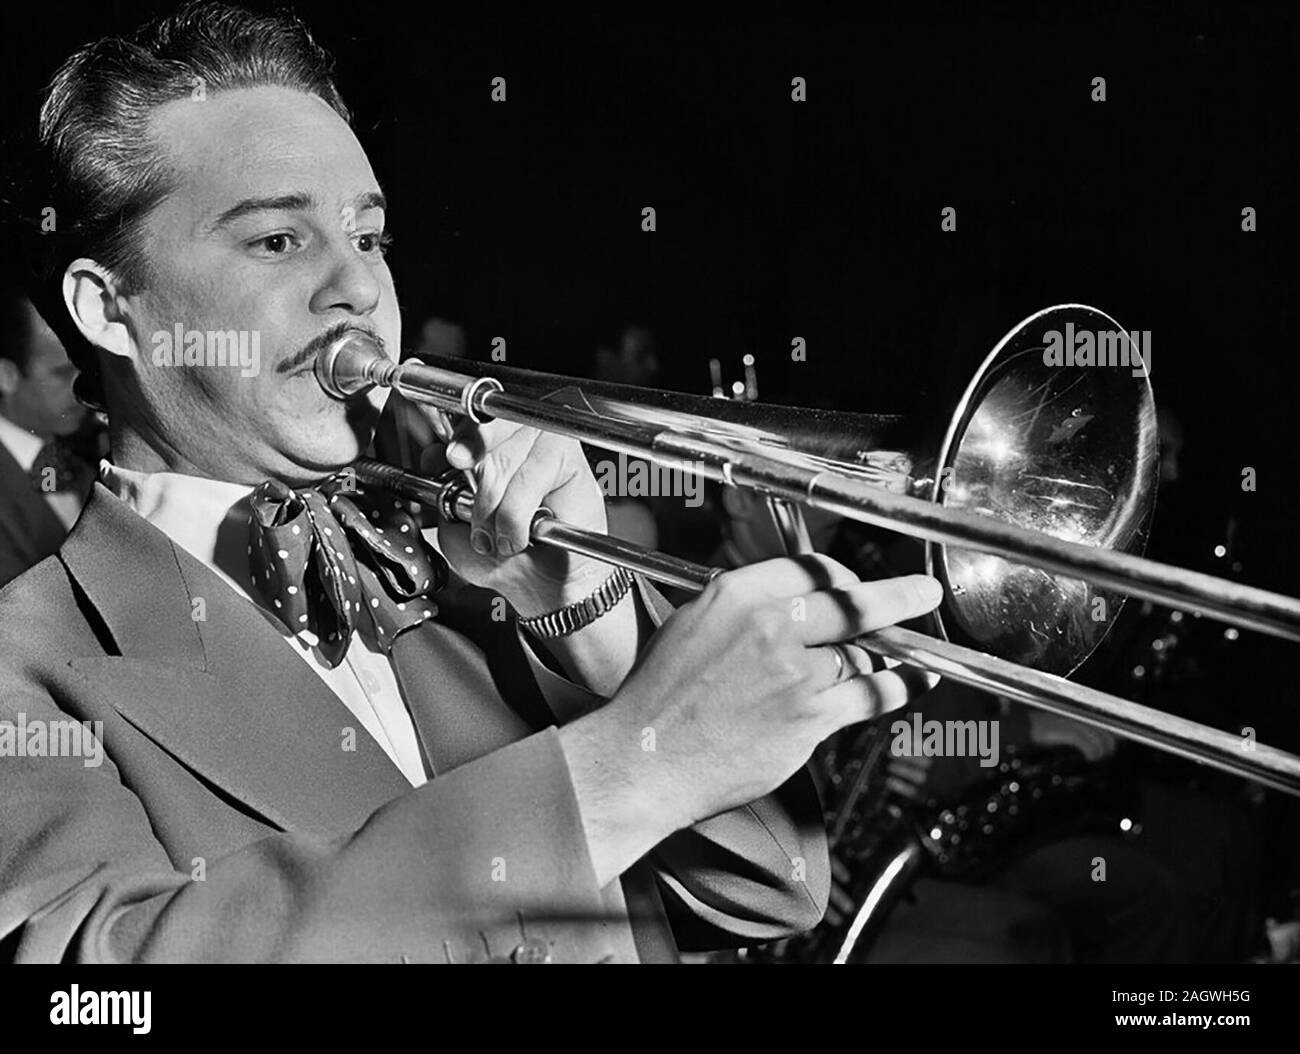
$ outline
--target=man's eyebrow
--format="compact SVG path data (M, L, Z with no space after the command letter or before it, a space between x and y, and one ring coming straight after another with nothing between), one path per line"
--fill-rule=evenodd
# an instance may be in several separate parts
M316 204L311 195L304 192L295 192L271 197L245 199L223 212L208 228L209 233L244 216L261 211L310 211Z
M244 216L261 211L309 211L316 207L315 198L303 191L269 197L245 199L223 212L207 229L211 232ZM375 209L387 210L386 198L381 191L370 191L357 196L354 207L357 212Z

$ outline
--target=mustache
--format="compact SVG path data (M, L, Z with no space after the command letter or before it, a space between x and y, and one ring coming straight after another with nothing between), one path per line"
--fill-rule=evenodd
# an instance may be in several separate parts
M324 349L348 333L358 333L363 334L374 340L382 348L386 347L384 341L373 329L351 323L338 323L310 341L298 352L278 364L275 368L276 372L282 374L292 372L314 361Z

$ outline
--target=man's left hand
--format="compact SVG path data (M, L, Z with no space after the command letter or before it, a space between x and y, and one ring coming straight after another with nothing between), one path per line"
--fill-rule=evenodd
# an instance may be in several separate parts
M450 468L471 470L478 484L471 525L450 523L439 525L439 545L453 569L470 583L498 591L525 617L553 611L588 596L609 574L609 564L530 543L530 530L534 515L544 505L558 518L583 528L604 533L607 528L604 498L578 441L500 419L479 425L463 417L457 422L448 445L434 444L423 453L421 469L430 474ZM446 427L434 409L420 407L440 434Z

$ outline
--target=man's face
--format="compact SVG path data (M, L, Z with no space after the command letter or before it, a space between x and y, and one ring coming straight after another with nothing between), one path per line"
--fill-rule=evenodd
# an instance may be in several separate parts
M145 230L146 288L127 299L144 403L133 423L172 465L232 482L255 483L271 475L295 485L312 481L354 460L368 445L383 397L339 403L325 394L314 377L311 348L347 327L373 333L395 359L400 347L400 322L393 282L380 245L385 219L381 192L364 152L345 122L320 99L288 88L260 87L171 102L156 111L151 129L175 176L175 190L148 217ZM202 365L185 364L201 346ZM215 364L223 343L228 365Z
M4 415L15 423L35 434L46 438L75 432L84 418L85 410L73 397L73 382L77 372L58 338L33 307L28 305L29 356L25 369L20 370L10 361L6 361L0 392Z

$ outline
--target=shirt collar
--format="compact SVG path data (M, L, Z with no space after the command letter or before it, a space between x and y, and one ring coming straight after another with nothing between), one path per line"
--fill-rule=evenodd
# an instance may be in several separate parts
M30 471L46 441L4 417L0 414L0 442L7 448L24 472Z
M99 480L116 496L142 517L162 531L174 542L247 596L247 591L240 581L247 578L248 497L252 491L252 486L169 472L144 473L123 468L104 460L99 465Z

